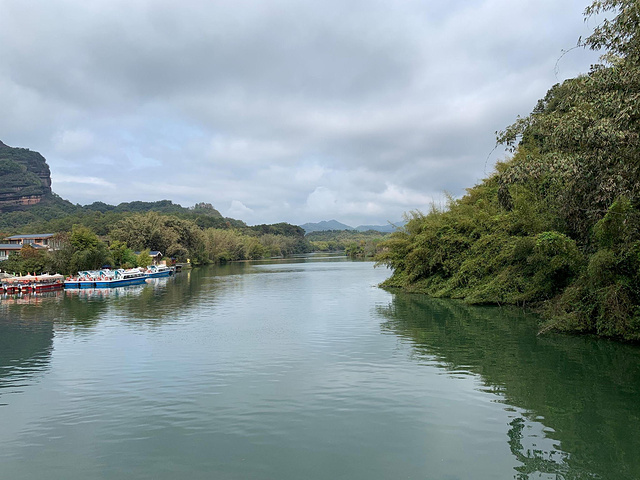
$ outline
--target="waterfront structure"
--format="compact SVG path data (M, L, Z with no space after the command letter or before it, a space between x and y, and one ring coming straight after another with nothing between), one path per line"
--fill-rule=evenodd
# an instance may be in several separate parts
M52 250L59 248L59 243L55 238L55 234L51 233L45 233L43 234L28 234L16 235L5 238L5 241L10 245L30 245L35 248L42 247Z
M22 245L10 244L0 244L0 261L3 261L8 259L11 253L20 251L22 247Z
M153 265L159 265L163 256L163 254L159 251L155 251L153 250L148 253L151 258ZM141 252L137 251L133 253L136 255L140 255Z
M156 265L160 264L161 259L163 255L162 254L160 251L150 251L150 256L151 256L153 260L153 264Z

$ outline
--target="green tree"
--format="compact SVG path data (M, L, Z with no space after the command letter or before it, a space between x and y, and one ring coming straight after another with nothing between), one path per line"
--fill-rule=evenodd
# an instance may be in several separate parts
M86 227L82 226L74 226L69 239L69 243L74 250L69 263L69 271L74 272L82 270L98 269L104 265L113 263L106 244L99 239L96 234Z
M109 246L109 251L112 258L115 266L119 266L125 268L129 268L133 267L137 265L137 258L133 251L127 247L126 243L115 240Z
M545 328L597 333L606 336L640 340L640 150L640 3L628 0L593 1L585 15L612 14L613 18L604 20L584 42L588 48L605 49L602 64L595 65L588 74L553 86L528 117L521 118L498 135L498 141L504 143L513 153L512 158L497 165L495 174L469 190L463 198L451 201L445 210L434 209L427 215L416 214L404 228L384 242L378 260L395 270L387 284L440 296L462 298L471 303L525 304L540 307L547 321Z
M138 268L139 267L146 267L152 264L152 259L150 255L150 251L149 249L145 249L138 254L136 258Z
M24 275L31 273L43 273L49 270L49 260L46 251L36 249L28 245L24 245L20 251L11 253L7 260L0 262L0 269L6 272Z

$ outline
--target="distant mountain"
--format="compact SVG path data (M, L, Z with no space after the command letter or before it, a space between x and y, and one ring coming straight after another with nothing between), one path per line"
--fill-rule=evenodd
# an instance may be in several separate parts
M335 220L331 220L329 221L323 221L316 223L306 223L299 226L304 229L306 233L309 233L317 231L342 230L355 230L354 228L345 224L339 222Z
M405 225L407 223L404 221L398 222L390 223L386 225L361 225L355 228L357 230L362 232L363 231L373 230L385 233L389 233L393 232L397 229Z
M399 227L404 226L405 221L397 222L385 225L361 225L355 228L334 220L324 221L316 223L307 223L300 226L304 229L307 234L310 233L320 231L331 231L350 230L354 230L362 232L372 230L384 233L389 233L394 231Z

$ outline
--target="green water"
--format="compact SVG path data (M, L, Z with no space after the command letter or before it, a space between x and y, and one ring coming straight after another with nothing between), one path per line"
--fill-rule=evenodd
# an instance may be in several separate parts
M30 297L2 297L0 301L0 479L468 479L640 479L640 348L600 340L553 335L537 336L535 321L516 309L470 308L459 303L388 292L375 287L390 273L369 263L324 257L196 269L149 285L106 290L66 292Z

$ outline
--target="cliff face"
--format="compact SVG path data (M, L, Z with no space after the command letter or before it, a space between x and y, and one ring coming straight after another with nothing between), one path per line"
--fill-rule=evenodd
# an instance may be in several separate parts
M51 185L50 170L43 156L36 152L21 148L11 148L0 141L0 213L15 210L38 203L46 196L51 194Z

